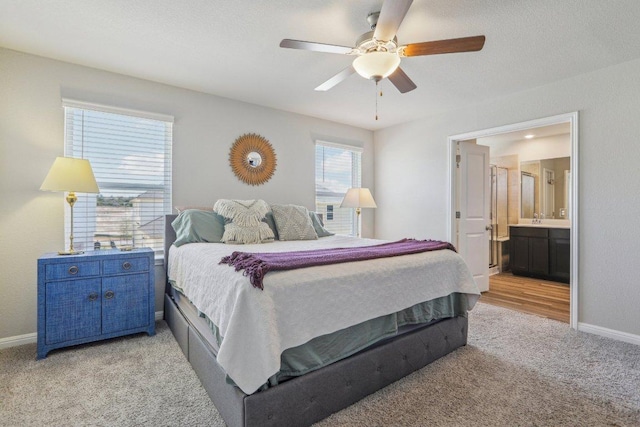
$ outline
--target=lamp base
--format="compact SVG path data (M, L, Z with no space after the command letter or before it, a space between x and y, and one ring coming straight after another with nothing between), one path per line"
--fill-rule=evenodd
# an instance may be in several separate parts
M70 251L58 251L58 255L66 256L67 255L77 255L85 253L82 251L68 250Z

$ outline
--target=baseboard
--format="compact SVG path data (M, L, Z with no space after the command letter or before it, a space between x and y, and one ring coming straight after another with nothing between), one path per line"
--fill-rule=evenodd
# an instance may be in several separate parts
M584 323L579 322L577 327L578 331L585 332L625 342L637 345L640 345L640 335L636 335L601 327Z
M37 333L31 333L22 335L4 338L0 338L0 350L3 349L22 345L26 344L37 343ZM162 320L164 319L164 311L155 312L155 321Z
M22 345L26 344L37 343L37 333L30 333L28 334L21 335L10 337L0 339L0 349L3 349Z

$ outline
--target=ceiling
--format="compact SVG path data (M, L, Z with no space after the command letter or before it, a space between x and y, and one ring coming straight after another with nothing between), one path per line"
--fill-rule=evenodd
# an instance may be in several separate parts
M567 135L567 139L570 134L570 122L563 123L522 130L499 134L480 138L477 139L477 144L486 145L494 147L500 145L523 141L527 135L533 135L532 139L548 138L549 137L561 135Z
M326 92L315 92L314 88L347 66L354 58L349 56L279 48L279 42L285 38L352 46L360 34L369 31L366 15L381 8L382 0L227 0L57 0L0 0L0 46L12 49L234 99L374 130L445 111L479 103L640 57L640 0L415 0L397 34L400 44L486 34L485 48L479 52L404 58L401 66L419 88L402 95L385 79L381 85L384 96L378 99L379 120L375 120L375 84L355 75Z

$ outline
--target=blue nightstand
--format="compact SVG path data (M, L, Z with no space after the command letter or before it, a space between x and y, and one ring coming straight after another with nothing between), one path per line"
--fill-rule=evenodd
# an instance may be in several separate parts
M146 331L150 336L155 334L154 252L147 247L126 252L118 250L107 250L89 251L83 254L67 256L55 254L45 254L38 261L38 313L37 358L41 359L54 349Z

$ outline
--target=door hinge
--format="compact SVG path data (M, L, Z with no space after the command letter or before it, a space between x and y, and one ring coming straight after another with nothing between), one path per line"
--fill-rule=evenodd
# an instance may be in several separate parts
M459 154L457 154L456 157L456 167L459 168L460 166L461 159L461 155Z
M460 219L461 215L460 216L460 211L456 211L456 219Z

